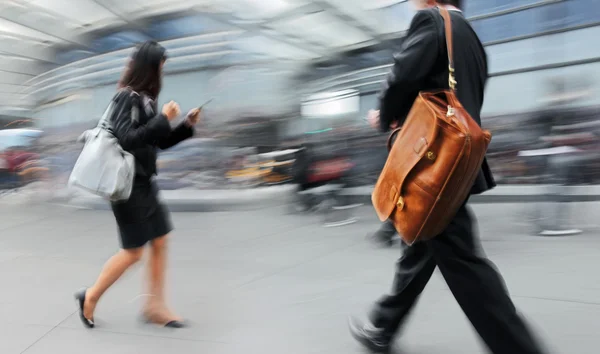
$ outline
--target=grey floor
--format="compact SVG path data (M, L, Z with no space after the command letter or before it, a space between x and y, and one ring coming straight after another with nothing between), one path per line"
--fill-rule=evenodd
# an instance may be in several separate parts
M144 326L137 322L138 311L143 300L143 266L132 270L106 294L96 313L98 327L91 331L81 327L71 295L79 287L91 284L106 259L118 249L114 222L108 212L78 210L72 208L0 204L0 354L71 354L84 352L88 354L231 353L360 353L364 352L347 336L346 315L364 313L371 302L389 288L395 260L400 255L400 248L376 249L364 242L364 235L379 225L370 209L359 210L359 223L337 228L322 228L317 216L291 216L280 208L240 213L184 213L172 215L177 228L171 243L169 277L171 302L174 308L193 322L192 328L174 331ZM600 284L600 231L591 224L584 235L565 238L545 238L528 236L523 205L476 205L484 246L488 254L501 269L515 301L553 353L582 354L600 353ZM465 354L486 353L452 297L440 275L435 274L398 344L405 354Z

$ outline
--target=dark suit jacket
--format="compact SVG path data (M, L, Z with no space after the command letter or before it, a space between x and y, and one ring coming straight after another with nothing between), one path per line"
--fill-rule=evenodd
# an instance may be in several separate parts
M395 120L401 125L404 121L415 99L420 91L448 88L448 63L444 29L444 21L437 8L418 11L412 21L401 51L394 55L394 65L386 80L384 87L380 95L380 116L381 130L388 131ZM457 82L457 97L466 110L477 123L481 125L480 113L483 103L485 86L488 76L487 58L483 46L471 26L460 12L451 11L455 74ZM495 187L495 183L486 159L482 166L471 193L478 194Z

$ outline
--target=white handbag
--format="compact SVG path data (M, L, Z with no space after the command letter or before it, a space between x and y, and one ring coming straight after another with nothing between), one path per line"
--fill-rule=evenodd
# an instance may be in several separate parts
M83 133L77 140L86 143L76 162L69 178L68 185L79 188L114 202L128 200L131 194L135 172L135 159L133 155L123 149L111 129L111 121L114 111L114 102L112 100L96 127ZM132 120L136 120L138 111L134 104L132 111Z

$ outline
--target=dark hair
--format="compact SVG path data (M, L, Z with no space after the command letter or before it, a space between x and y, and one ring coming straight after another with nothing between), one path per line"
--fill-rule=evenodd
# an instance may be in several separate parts
M444 4L454 6L461 9L463 1L461 0L438 0L436 1L440 4Z
M128 87L139 93L144 93L156 100L161 90L162 80L160 70L161 63L166 60L166 49L154 41L149 41L137 46L128 63L125 68L118 85L119 88Z

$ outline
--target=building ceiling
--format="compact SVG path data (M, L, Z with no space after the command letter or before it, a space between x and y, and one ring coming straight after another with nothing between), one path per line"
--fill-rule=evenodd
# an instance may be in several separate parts
M144 40L153 39L162 43L169 51L169 59L165 71L191 70L209 66L246 65L254 63L277 63L294 66L334 56L340 52L372 45L391 37L397 37L408 27L412 12L409 2L394 0L127 0L5 0L0 2L0 87L0 113L9 114L30 109L51 99L57 94L116 80L131 47Z

